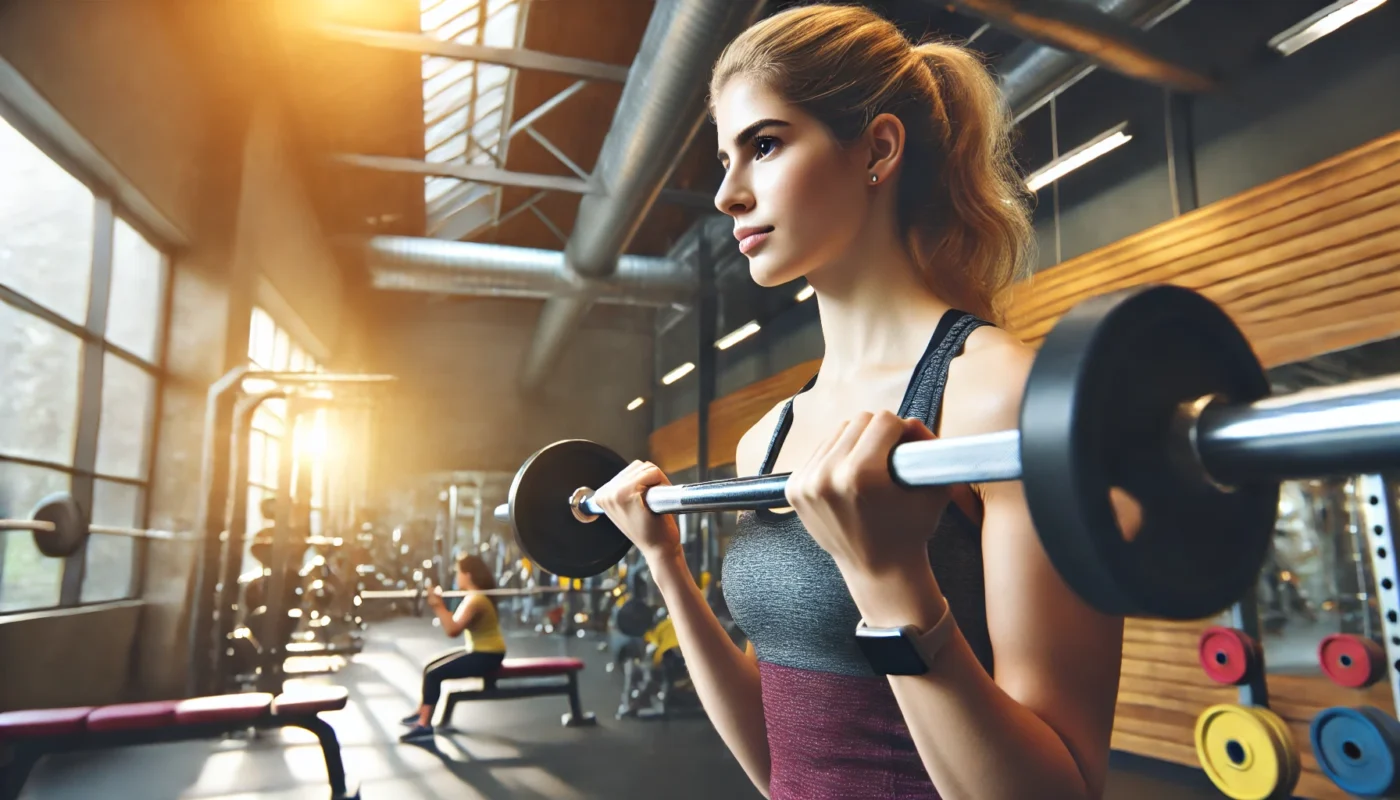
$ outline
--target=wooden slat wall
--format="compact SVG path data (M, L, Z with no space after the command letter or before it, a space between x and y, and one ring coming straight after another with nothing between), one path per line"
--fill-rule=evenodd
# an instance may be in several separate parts
M1400 334L1400 135L1399 131L1310 168L1192 212L1042 272L1018 288L1006 327L1034 346L1065 311L1088 296L1145 283L1169 283L1189 287L1219 303L1243 329L1265 366L1277 366ZM1180 623L1134 619L1127 622L1113 746L1119 749L1196 767L1193 733L1196 716L1209 704L1236 701L1235 691L1210 684L1200 669L1195 654L1196 637L1210 622ZM1388 682L1361 693L1338 689L1320 677L1273 676L1269 680L1272 705L1289 723L1303 757L1304 775L1297 796L1313 798L1347 798L1318 772L1308 744L1308 723L1320 708L1369 703L1393 712ZM816 361L801 364L718 400L711 408L710 454L714 466L731 463L739 437L777 402L797 392L820 364ZM695 464L696 423L693 415L656 431L651 438L652 459L669 472Z
M711 466L715 467L733 463L737 446L742 435L776 404L797 393L816 372L821 360L814 360L797 365L716 400L710 407L709 451ZM654 431L649 438L650 459L665 472L672 473L695 466L697 459L698 419L694 413Z
M1028 342L1037 342L1066 310L1088 296L1144 283L1170 283L1195 289L1223 306L1244 330L1262 361L1270 366L1306 359L1320 354L1400 334L1400 148L1399 131L1310 168L1179 217L1042 272L1021 286L1008 316L1008 327Z

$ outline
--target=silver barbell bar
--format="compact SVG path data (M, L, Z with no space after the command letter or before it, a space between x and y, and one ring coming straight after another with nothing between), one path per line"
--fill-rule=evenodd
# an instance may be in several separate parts
M172 541L193 541L197 538L191 533L90 524L86 527L90 533L141 539ZM53 522L34 520L0 519L0 530L51 533L57 531Z
M1315 388L1240 405L1203 405L1192 410L1196 418L1187 420L1190 444L1201 469L1214 481L1228 485L1258 481L1280 481L1332 474L1377 472L1400 467L1400 374L1332 386ZM1007 430L984 434L906 443L896 447L891 454L891 475L907 487L1017 480L1022 476L1020 431ZM652 487L643 500L654 513L665 514L770 508L785 505L786 473L705 482ZM594 498L595 487L582 487L566 500L582 522L605 514ZM497 521L510 522L510 504L500 504L493 513Z
M555 587L534 587L526 589L498 589L471 591L463 590L444 590L441 595L446 598L463 598L473 594L493 596L518 596L569 593L611 593L615 590L610 588L577 589L563 586ZM403 589L401 590L361 590L358 596L365 600L392 599L419 599L427 596L430 592L423 590Z
M198 537L194 533L89 524L87 528L89 533L118 536L136 539L171 541L196 541ZM37 520L0 519L0 531L25 531L47 533L54 533L56 529L55 523ZM344 541L342 537L308 536L303 540L307 546L340 546Z

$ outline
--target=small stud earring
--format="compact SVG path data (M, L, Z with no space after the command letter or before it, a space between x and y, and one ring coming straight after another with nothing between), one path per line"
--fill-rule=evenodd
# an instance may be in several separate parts
M874 183L878 182L878 176L875 174L871 174L870 177L871 182Z

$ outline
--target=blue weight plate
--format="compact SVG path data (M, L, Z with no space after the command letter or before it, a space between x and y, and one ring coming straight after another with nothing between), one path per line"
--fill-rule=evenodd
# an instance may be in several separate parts
M1212 616L1253 590L1271 540L1278 500L1278 483L1237 486L1231 492L1215 485L1192 463L1187 437L1171 435L1180 408L1208 395L1243 404L1269 395L1269 383L1247 340L1221 308L1197 293L1175 286L1145 286L1102 295L1079 304L1058 321L1040 347L1027 381L1020 418L1023 483L1028 505L1047 555L1071 588L1100 611L1115 615L1194 619ZM1131 542L1119 530L1110 500L1111 488L1127 490L1142 506L1143 524Z
M1310 725L1310 738L1313 752L1320 768L1334 784L1343 790L1359 797L1383 797L1394 791L1400 783L1397 779L1397 750L1400 746L1400 723L1380 710L1369 707L1358 708L1334 707L1318 712Z

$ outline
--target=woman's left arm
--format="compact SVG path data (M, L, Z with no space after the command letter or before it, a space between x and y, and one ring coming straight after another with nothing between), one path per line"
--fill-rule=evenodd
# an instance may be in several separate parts
M1090 610L1063 582L1042 551L1018 484L1006 483L986 491L983 533L987 620L995 659L995 680L987 675L960 632L950 639L925 675L888 678L923 762L940 794L946 798L1100 798L1105 780L1121 659L1122 622ZM929 568L911 567L885 576L848 575L847 582L867 623L875 627L913 624L927 630L946 605Z

